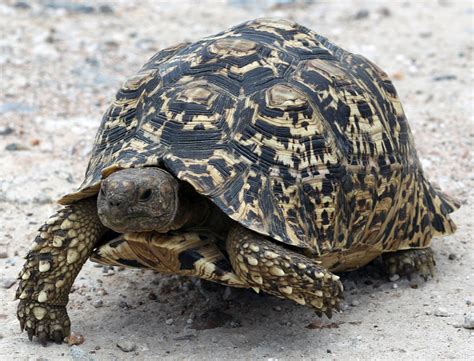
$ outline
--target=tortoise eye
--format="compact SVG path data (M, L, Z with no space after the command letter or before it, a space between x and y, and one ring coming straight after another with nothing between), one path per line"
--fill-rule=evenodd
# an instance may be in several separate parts
M146 201L150 199L152 194L152 190L150 189L146 189L140 196L140 201Z

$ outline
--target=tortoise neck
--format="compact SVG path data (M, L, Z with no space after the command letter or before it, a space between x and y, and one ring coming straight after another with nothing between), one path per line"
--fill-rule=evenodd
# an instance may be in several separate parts
M178 207L177 212L172 225L171 226L171 230L176 230L185 227L192 227L204 225L210 216L211 210L208 202L200 197L195 197L185 192L180 191L178 199Z

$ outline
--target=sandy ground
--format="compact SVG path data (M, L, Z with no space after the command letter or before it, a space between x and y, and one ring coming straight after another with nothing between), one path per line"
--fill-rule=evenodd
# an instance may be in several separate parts
M474 135L473 118L473 2L436 1L411 3L385 1L319 2L309 5L274 6L272 1L248 2L249 6L238 6L239 1L223 2L180 2L118 0L112 2L24 1L6 1L0 5L0 53L1 75L0 120L0 360L42 360L71 359L77 360L216 359L279 360L312 359L467 359L474 356L474 331L462 327L466 315L473 312L474 294L473 192L474 180L472 157ZM85 342L81 346L51 345L45 348L29 341L20 331L15 315L15 279L37 228L58 207L53 201L80 183L100 118L121 82L136 71L156 50L186 40L195 40L245 20L262 16L272 16L292 19L314 29L349 50L363 54L385 69L394 79L412 128L424 168L431 178L463 203L462 209L453 216L460 229L454 236L436 239L433 246L437 256L438 274L429 282L400 280L390 283L375 265L343 276L346 292L345 310L330 320L317 318L311 310L277 298L201 284L191 279L163 277L152 272L110 269L87 263L76 281L69 306L74 331L85 336Z

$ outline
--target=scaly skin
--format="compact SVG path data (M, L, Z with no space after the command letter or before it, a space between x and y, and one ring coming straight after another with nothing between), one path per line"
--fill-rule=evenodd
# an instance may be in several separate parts
M257 291L261 290L281 298L285 298L313 308L320 317L324 312L330 319L333 309L339 310L339 304L343 296L343 287L339 277L333 274L313 260L300 254L287 249L241 226L234 226L229 233L227 241L227 250L235 273Z
M17 312L22 330L26 329L30 341L35 335L44 346L50 340L61 343L64 337L70 335L70 323L66 308L69 293L74 280L85 262L89 257L95 244L107 230L100 222L97 214L96 197L77 202L60 210L54 215L41 227L30 251L26 257L26 262L19 276L20 281L16 296L20 301Z
M410 280L412 275L417 273L426 280L434 276L436 261L435 263L433 252L431 248L426 248L424 249L412 249L393 252L383 254L382 258L386 272L391 276L397 274L400 276L405 276Z

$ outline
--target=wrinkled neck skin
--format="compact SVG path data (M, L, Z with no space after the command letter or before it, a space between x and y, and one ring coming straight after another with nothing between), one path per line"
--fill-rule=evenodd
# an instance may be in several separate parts
M207 222L208 219L211 212L211 208L209 204L205 200L197 198L187 198L184 192L180 192L177 200L178 204L177 211L175 216L170 226L170 230L176 230L184 228L190 228L204 226Z

